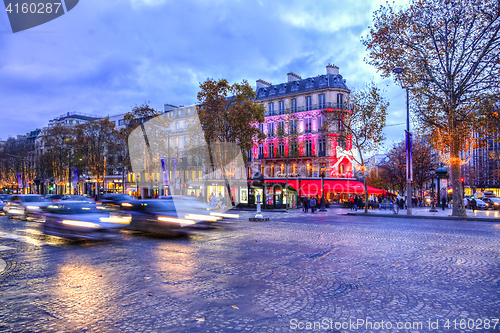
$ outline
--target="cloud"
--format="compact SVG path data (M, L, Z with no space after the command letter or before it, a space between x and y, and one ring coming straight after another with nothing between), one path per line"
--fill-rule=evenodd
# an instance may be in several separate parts
M399 89L393 83L379 79L373 68L364 63L365 51L360 42L360 37L367 34L373 11L382 1L355 1L348 4L329 1L308 2L279 0L270 2L189 0L185 1L141 0L122 0L110 1L84 0L69 13L44 25L12 35L4 19L0 19L0 99L2 103L2 116L9 121L0 123L0 137L4 139L44 126L53 118L69 111L107 115L127 112L136 104L149 100L153 107L160 109L164 104L187 105L195 103L200 82L208 78L225 78L232 82L240 82L246 78L253 86L258 78L277 83L286 82L286 73L293 71L305 78L325 73L327 63L336 63L350 88L360 86L374 77L381 86L390 85L389 96ZM404 116L396 112L390 116L391 121L404 122ZM404 95L390 102L404 107Z

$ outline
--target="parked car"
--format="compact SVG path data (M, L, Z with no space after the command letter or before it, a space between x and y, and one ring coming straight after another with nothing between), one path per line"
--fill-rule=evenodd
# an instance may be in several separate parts
M15 195L11 196L10 200L3 208L6 216L10 218L17 217L21 219L27 219L31 213L35 212L40 208L38 204L44 201L43 195L31 194L27 194L25 195Z
M119 207L114 206L115 212L112 216L124 219L128 219L130 222L129 229L138 231L149 232L165 235L176 235L187 231L185 227L196 225L196 221L180 218L177 213L173 201L169 200L132 200L134 201L123 202Z
M488 209L500 210L500 198L492 197L494 198L489 197L491 198L485 198L481 199L486 203Z
M104 239L114 237L119 229L126 227L129 223L129 220L113 217L109 213L102 210L98 210L95 204L91 204L83 201L59 201L47 205L41 208L41 215L43 215L42 224L42 229L45 234L74 239Z
M486 204L483 200L479 199L475 199L476 203L476 209L479 210L486 210L488 209ZM469 201L469 205L470 207L470 203Z
M136 199L131 196L125 194L111 193L106 193L108 194L104 194L96 201L97 205L108 206L114 206L118 207L119 206L123 203L135 201Z

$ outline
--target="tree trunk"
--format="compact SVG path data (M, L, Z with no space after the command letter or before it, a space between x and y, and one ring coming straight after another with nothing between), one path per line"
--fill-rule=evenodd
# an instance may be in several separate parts
M368 192L366 180L366 177L364 177L364 182L365 198L365 211L363 212L368 213Z
M464 204L462 193L460 178L461 178L460 161L459 150L458 143L452 143L450 151L450 164L452 181L453 193L453 207L452 216L464 217L467 216Z

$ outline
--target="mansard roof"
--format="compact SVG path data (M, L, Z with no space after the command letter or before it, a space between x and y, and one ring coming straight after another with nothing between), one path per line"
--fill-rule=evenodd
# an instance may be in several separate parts
M318 90L328 88L333 88L349 90L350 91L346 84L346 80L339 74L327 74L318 76L275 85L272 85L268 87L262 87L257 90L257 101L272 98L276 98L284 96Z

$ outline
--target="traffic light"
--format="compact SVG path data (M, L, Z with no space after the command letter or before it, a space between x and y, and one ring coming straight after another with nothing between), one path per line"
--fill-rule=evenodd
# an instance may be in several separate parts
M460 182L463 183L464 183L464 178L460 178Z

